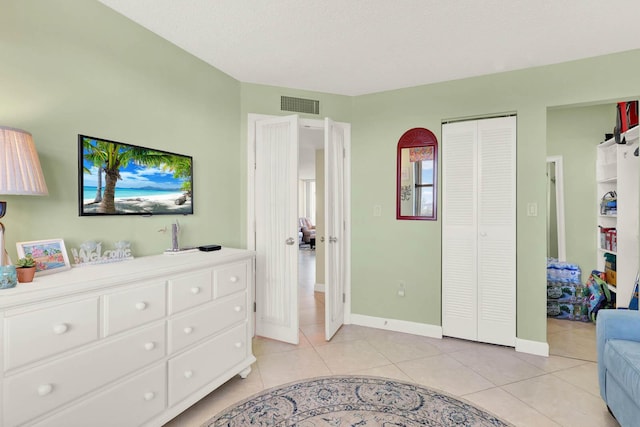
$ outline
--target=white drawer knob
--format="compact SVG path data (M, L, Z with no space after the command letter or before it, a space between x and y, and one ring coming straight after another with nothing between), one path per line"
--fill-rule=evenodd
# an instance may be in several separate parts
M146 392L144 395L144 397L145 401L149 401L155 398L155 393L151 392Z
M188 327L184 328L184 333L187 334L191 334L193 332L193 328L191 327Z
M156 346L155 342L148 342L144 344L144 346L145 350L149 351L154 349Z
M229 279L229 280L231 283L235 283L238 282L238 277L236 276L231 276Z
M192 294L199 294L201 292L201 288L199 287L192 287L190 290Z
M242 307L240 306L235 306L234 309L234 311L239 312L243 311L242 310Z
M243 345L243 343L241 342L237 342L236 344L235 342L235 347L237 348L241 348Z
M53 386L50 384L43 384L45 385L41 385L37 388L37 392L39 396L45 396L49 394L53 391Z
M192 377L193 376L193 372L190 370L184 372L184 377L188 379Z
M53 326L53 332L58 335L64 334L64 333L68 331L69 327L66 323L60 323L62 324L57 324Z
M146 309L147 307L147 303L143 302L139 302L135 304L135 307L136 309L141 311Z

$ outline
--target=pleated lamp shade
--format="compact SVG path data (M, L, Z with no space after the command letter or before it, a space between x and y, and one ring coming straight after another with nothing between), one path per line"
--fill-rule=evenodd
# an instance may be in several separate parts
M31 134L23 130L0 126L0 195L47 195L48 191L36 149Z

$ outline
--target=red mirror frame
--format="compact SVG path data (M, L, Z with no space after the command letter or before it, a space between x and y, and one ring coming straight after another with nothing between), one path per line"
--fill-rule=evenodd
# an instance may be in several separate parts
M397 148L397 165L396 208L396 219L411 220L437 220L437 182L438 172L437 168L438 164L438 144L436 136L429 130L425 128L414 128L405 132L398 141ZM433 146L433 208L432 215L426 216L411 216L401 215L401 178L402 156L402 149L421 147L428 147Z

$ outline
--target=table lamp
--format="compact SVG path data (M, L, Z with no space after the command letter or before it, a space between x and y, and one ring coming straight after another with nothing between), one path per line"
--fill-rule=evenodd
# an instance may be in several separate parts
M23 130L8 127L0 126L0 195L47 195L48 193L37 152L31 134ZM6 228L0 221L0 266L8 265L8 258L5 246L4 232ZM0 201L0 219L5 215L7 206L6 201Z

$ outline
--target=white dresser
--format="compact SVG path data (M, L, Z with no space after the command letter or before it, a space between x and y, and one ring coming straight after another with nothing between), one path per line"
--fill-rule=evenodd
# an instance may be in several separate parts
M70 427L159 426L168 421L237 374L244 378L248 375L255 360L251 350L254 252L224 247L221 251L144 257L124 262L75 268L56 274L38 277L31 283L0 291L0 326L1 406L0 427L28 425Z

